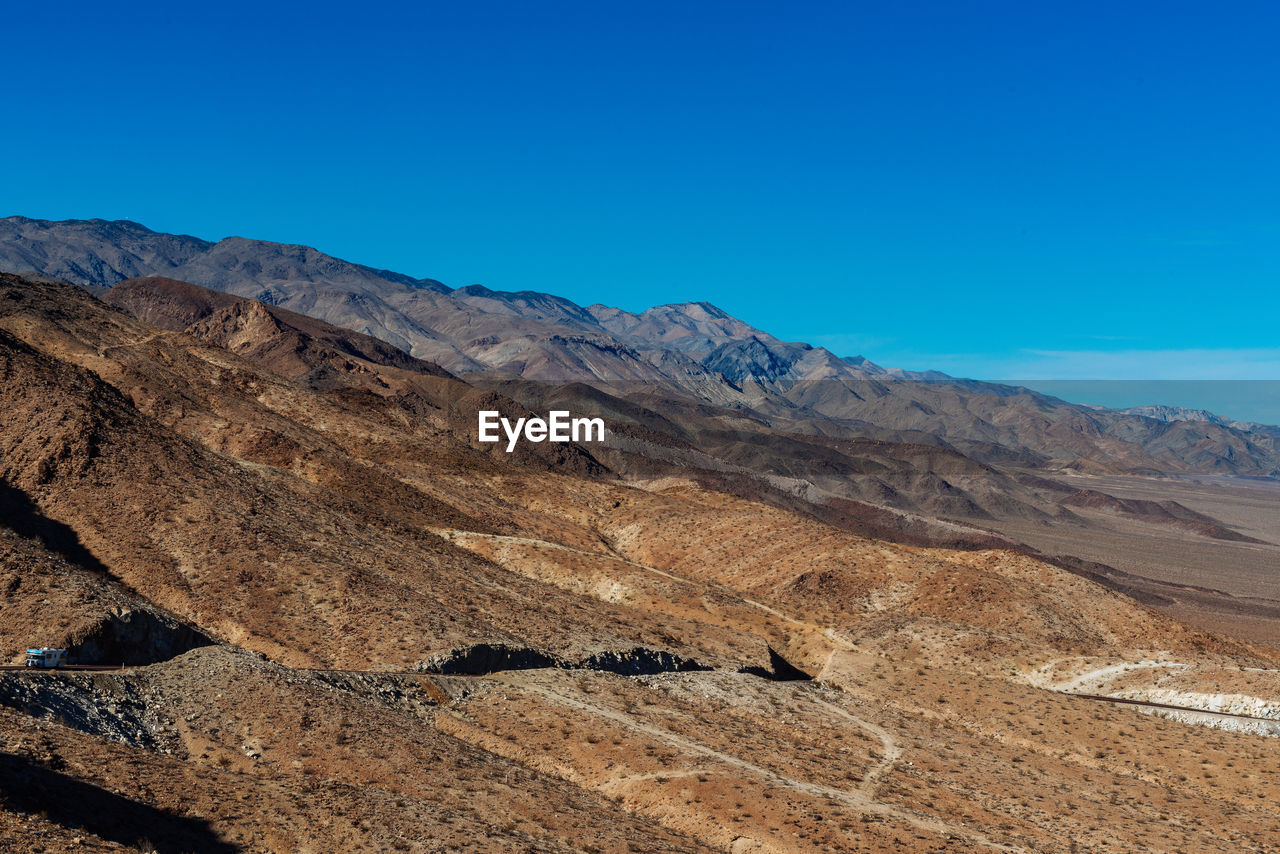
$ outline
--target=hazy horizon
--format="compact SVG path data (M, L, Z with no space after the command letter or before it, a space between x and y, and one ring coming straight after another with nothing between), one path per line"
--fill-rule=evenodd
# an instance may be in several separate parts
M1231 420L1280 426L1280 380L1174 380L998 379L993 382L1022 386L1074 403L1096 405L1119 409L1147 405L1163 405L1205 410Z

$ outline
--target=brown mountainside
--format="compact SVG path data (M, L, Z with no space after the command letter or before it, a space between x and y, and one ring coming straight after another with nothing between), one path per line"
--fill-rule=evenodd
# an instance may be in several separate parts
M833 486L899 468L960 483L1017 486L1020 507L1066 492L939 448L800 436L773 428L754 415L658 390L631 401L585 385L548 386L503 377L457 378L380 345L266 305L151 280L119 292L133 317L65 284L0 277L0 492L7 659L33 642L68 643L85 658L130 652L149 664L120 672L0 673L0 848L250 851L418 850L793 851L1154 849L1223 851L1267 848L1280 815L1270 771L1279 757L1276 740L1149 717L1078 694L1172 692L1185 704L1213 696L1280 697L1276 652L1195 630L1083 577L1015 549L915 547L858 534ZM470 432L478 406L524 412L553 400L610 409L623 427L604 445L507 454L478 446ZM754 454L789 462L793 475L768 474Z
M261 650L290 663L402 666L420 657L477 639L532 642L568 655L659 640L661 628L630 630L597 613L583 616L582 630L565 633L561 617L552 622L536 616L561 594L536 582L508 579L479 598L481 576L498 571L438 539L427 526L491 529L490 525L413 486L372 458L387 456L427 465L433 456L461 454L466 470L485 470L487 457L462 445L444 428L421 422L418 436L402 437L344 401L318 398L220 349L140 325L64 288L37 286L8 291L3 312L5 431L2 477L51 519L74 530L82 543L129 586L156 603L199 623L220 638ZM93 366L96 375L15 340L12 331L52 344L50 350ZM345 448L394 435L392 447L363 444L363 459ZM451 576L463 587L449 594Z

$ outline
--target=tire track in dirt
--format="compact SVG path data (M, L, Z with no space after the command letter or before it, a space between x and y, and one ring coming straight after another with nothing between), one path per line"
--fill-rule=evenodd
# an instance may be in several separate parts
M902 751L897 741L889 731L874 723L854 715L834 704L819 698L811 698L814 703L827 709L834 714L849 721L873 737L880 743L882 751L882 759L867 773L858 788L869 797L874 797L880 780L883 776L891 771L896 760L900 758Z
M632 731L641 732L665 744L745 772L779 786L819 797L834 799L856 809L901 821L919 829L945 837L958 836L989 849L1010 852L1020 852L1026 849L998 842L966 827L919 815L875 799L866 789L874 790L879 780L900 754L900 749L893 737L884 729L840 710L826 701L818 700L819 704L858 725L875 737L886 750L885 756L857 790L849 791L786 776L737 756L723 752L682 735L641 720L630 714L602 707L531 682L525 679L502 679L513 688L537 695L553 704L564 706L614 722Z

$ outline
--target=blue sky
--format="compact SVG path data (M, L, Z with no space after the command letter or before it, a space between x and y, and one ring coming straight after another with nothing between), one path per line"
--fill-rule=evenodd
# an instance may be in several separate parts
M889 365L987 378L1280 379L1280 208L1280 52L1274 49L1280 9L1273 4L942 2L863 3L689 2L549 2L537 3L277 4L21 4L8 9L0 213L47 218L121 218L213 239L233 234L309 244L344 258L462 285L539 290L636 309L664 302L705 299L784 338L812 341Z

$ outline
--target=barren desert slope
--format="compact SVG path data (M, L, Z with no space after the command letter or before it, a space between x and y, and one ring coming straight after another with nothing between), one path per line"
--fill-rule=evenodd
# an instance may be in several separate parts
M28 644L63 645L126 671L0 672L0 848L18 850L306 851L469 850L695 851L1268 850L1280 837L1274 769L1280 749L1267 718L1280 716L1280 655L1271 647L1197 629L1023 549L894 542L768 491L754 497L724 470L722 489L698 467L682 478L669 458L650 465L587 446L528 449L510 457L473 441L475 410L527 411L514 397L317 325L303 332L252 300L222 306L186 332L149 324L72 287L7 277L0 281L0 549L3 655L15 663ZM1091 699L1105 695L1219 711L1200 715Z

